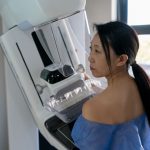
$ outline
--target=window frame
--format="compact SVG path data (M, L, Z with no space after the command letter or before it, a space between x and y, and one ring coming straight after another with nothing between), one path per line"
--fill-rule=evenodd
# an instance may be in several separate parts
M123 21L121 22L127 23L128 17L128 0L117 0L117 20L119 21ZM131 25L131 27L133 27L139 35L142 34L142 35L145 34L150 34L150 24L146 25Z

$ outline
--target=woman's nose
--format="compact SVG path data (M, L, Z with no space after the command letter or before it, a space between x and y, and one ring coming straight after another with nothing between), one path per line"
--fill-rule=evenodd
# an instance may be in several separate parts
M91 54L90 54L88 58L88 60L89 62L93 62L94 60Z

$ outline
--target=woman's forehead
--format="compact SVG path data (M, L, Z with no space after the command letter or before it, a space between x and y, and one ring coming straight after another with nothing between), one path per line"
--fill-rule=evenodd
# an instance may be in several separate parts
M97 34L95 34L91 42L91 44L101 45L101 41L99 35Z

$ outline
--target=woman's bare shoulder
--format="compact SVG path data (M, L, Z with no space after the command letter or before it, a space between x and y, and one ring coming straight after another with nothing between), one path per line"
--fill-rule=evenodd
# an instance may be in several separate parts
M108 124L112 124L121 123L132 119L138 116L143 113L143 108L141 103L136 101L137 103L135 106L135 101L132 101L133 98L124 99L124 97L122 97L118 94L112 93L110 91L104 90L103 92L95 96L88 101L85 102L83 106L82 113L85 118L89 120L99 122Z
M95 121L100 118L102 119L99 121L103 121L103 119L106 115L108 108L109 110L109 105L107 97L107 94L104 92L102 92L102 93L95 96L90 99L83 104L82 111L82 115L87 119Z
M85 118L89 119L87 118L91 117L92 113L91 115L93 107L93 103L92 102L93 98L90 98L90 99L86 101L83 105L82 110L82 114Z

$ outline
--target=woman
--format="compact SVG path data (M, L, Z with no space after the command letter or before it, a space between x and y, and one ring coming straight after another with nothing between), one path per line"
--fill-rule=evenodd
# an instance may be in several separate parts
M84 103L82 110L82 113L76 121L73 128L72 133L72 137L77 147L82 150L143 150L150 150L150 106L150 81L148 77L142 68L137 64L135 60L137 52L138 52L139 44L138 38L136 33L131 27L121 22L115 21L100 25L95 25L97 32L93 39L91 43L91 50L89 58L91 73L96 77L104 77L108 80L108 85L106 89L102 92L96 95ZM134 77L130 76L128 69L131 65Z

